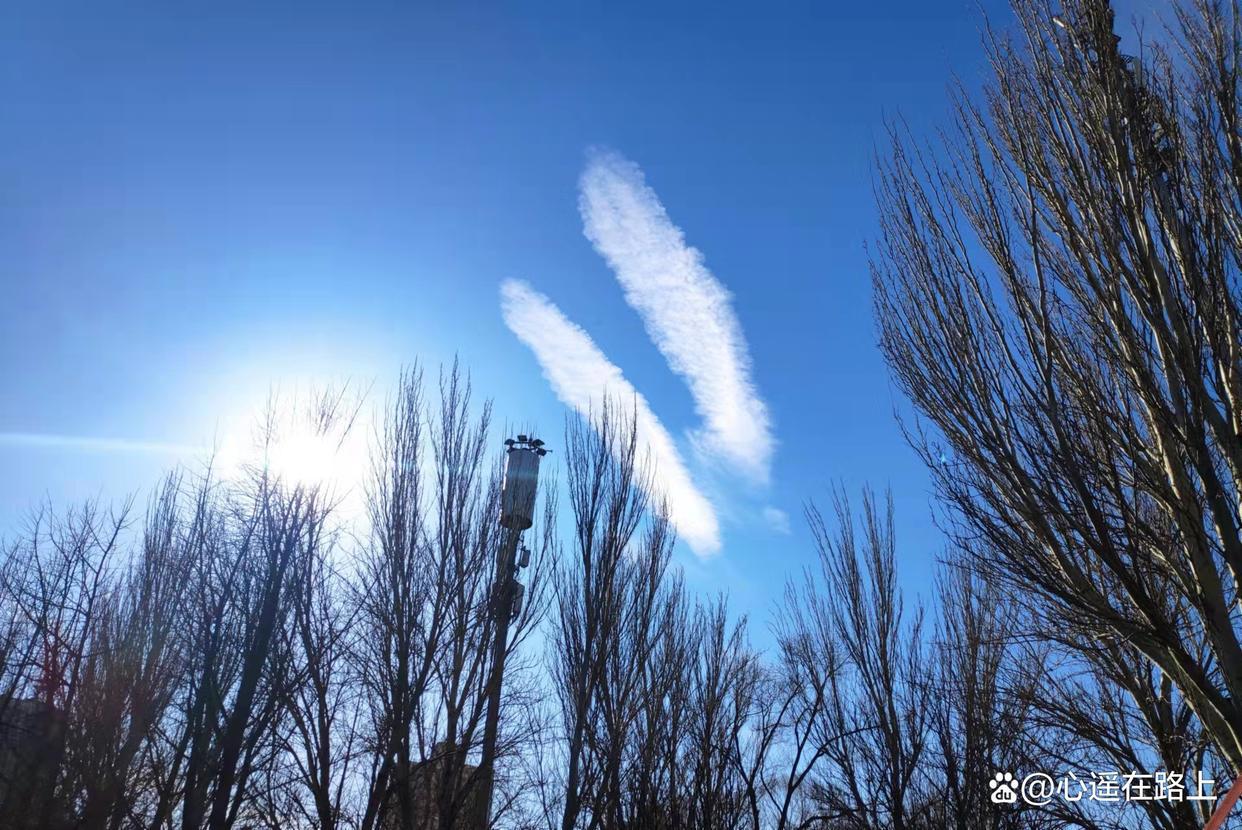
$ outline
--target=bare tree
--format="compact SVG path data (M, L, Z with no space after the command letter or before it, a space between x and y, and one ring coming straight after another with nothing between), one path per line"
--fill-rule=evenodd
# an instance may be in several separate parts
M666 574L672 542L671 530L665 517L659 515L644 533L636 559L637 568L630 576L629 623L620 652L629 657L615 662L622 673L628 667L632 684L625 684L637 705L628 733L615 733L610 745L619 744L624 764L620 780L625 791L615 794L613 811L627 826L674 827L685 823L692 806L685 801L688 782L693 779L693 771L687 769L682 743L694 720L694 688L690 669L697 664L699 637L691 617L693 611L681 581Z
M690 722L687 730L684 767L692 773L688 788L688 826L708 830L728 830L742 825L750 809L747 786L734 761L734 752L750 727L757 684L756 669L758 658L746 642L746 618L730 622L726 600L722 597L710 605L698 607L695 631L698 649L690 677Z
M1023 580L1002 555L954 554L940 580L934 636L902 601L891 507L866 492L859 514L838 494L831 517L808 510L819 566L790 581L773 627L776 648L770 661L749 646L746 620L731 617L725 599L696 601L673 564L674 529L640 458L633 419L611 404L596 418L571 421L565 443L575 556L559 561L550 594L538 578L557 558L555 499L546 493L523 607L511 626L492 826L676 830L813 830L1189 829L1204 819L1203 807L1154 803L1115 813L1075 804L1001 811L990 804L988 778L1000 769L1210 768L1224 774L1227 762L1172 676L1115 634L1106 637ZM331 491L281 479L262 465L238 481L178 474L155 494L137 544L129 547L125 520L91 508L40 521L0 562L0 670L6 706L38 704L39 766L17 777L0 753L0 814L14 828L160 828L477 829L478 753L490 666L500 470L489 453L489 409L472 414L469 380L455 366L441 375L436 402L428 408L418 370L406 374L380 425L367 520L358 538L333 521ZM542 653L533 635L550 600L556 609ZM1182 634L1204 661L1212 640L1201 631ZM1190 603L1167 585L1159 593L1174 611ZM313 418L326 427L337 410L330 397ZM1154 591L1166 573L1146 575Z
M36 519L26 541L10 552L12 566L5 587L11 614L8 630L15 639L7 648L7 688L0 700L0 713L7 729L22 733L18 739L27 750L20 762L22 776L10 771L11 779L0 788L0 815L15 828L49 828L62 826L68 814L61 800L62 769L69 733L66 713L74 710L83 694L89 693L93 663L91 649L97 625L108 617L107 578L130 512L128 503L116 514L106 514L95 502L59 515L44 510Z
M766 685L766 707L760 711L760 742L748 771L752 819L757 821L763 807L755 801L770 804L771 826L780 829L802 826L812 782L829 751L829 742L838 739L830 719L831 687L837 674L844 670L838 633L812 572L806 570L800 580L786 583L783 605L779 608L773 625L778 644L778 658Z
M560 825L563 830L572 830L595 798L594 794L616 779L618 762L591 750L591 742L596 736L599 697L620 644L626 619L626 554L648 508L646 473L639 458L635 424L610 403L592 421L572 420L566 430L566 469L570 506L574 520L573 558L557 572L556 597L559 615L555 635L553 680L559 697L566 739L566 762ZM605 816L591 816L592 823L605 820ZM601 761L615 765L611 771Z
M1007 718L1012 735L1021 735L1021 744L1012 746L1005 769L1056 767L1063 771L1104 770L1152 774L1161 771L1204 771L1220 781L1227 773L1190 707L1168 676L1131 646L1106 639L1087 639L1069 622L1039 616L1040 608L1028 608L1017 623L1029 634L1019 639L1010 675L1022 674L1005 693L1011 709L1021 719ZM1196 830L1208 821L1211 803L1154 799L1107 809L1093 808L1089 801L1053 801L1042 813L1083 828L1118 828L1132 826L1136 812L1143 811L1147 827ZM1065 787L1085 791L1088 783L1071 781ZM1009 608L1027 604L1014 600Z
M1044 696L1034 691L1045 674L1045 656L1037 646L1020 652L1016 644L1029 635L1019 607L997 582L969 568L968 558L958 554L950 556L938 579L938 622L928 700L931 731L932 791L941 793L935 808L937 822L957 830L998 830L1039 825L1018 810L998 810L991 804L988 783L996 771L1024 769L1032 758L1028 745L1034 731L1032 710ZM1046 763L1050 755L1038 755L1036 763Z
M354 788L354 770L360 762L360 713L350 658L353 610L345 599L345 579L339 572L339 546L323 538L299 561L294 584L292 623L285 632L292 667L283 705L288 724L281 734L282 759L288 771L282 778L289 786L268 788L274 796L284 795L284 825L288 825L295 814L308 826L329 830L349 826Z
M298 583L326 541L335 495L326 484L284 479L265 457L237 479L215 483L208 476L198 487L186 511L185 554L190 562L183 598L185 612L181 627L187 659L176 717L169 725L164 780L156 824L175 821L185 830L225 830L240 822L258 822L274 784L274 771L283 750L279 729L292 688L298 683L290 630L302 591ZM291 419L283 418L274 400L259 436L263 449L278 445L281 430L297 426L326 440L339 439L349 429L357 408L347 389L327 390L295 408Z
M1236 3L1204 1L1176 7L1177 23L1166 42L1142 45L1139 58L1123 53L1105 0L1069 0L1058 10L1043 0L1018 0L1019 43L993 38L990 47L995 79L978 108L962 93L957 101L958 131L935 159L899 140L879 183L883 236L873 262L881 341L897 381L936 431L917 437L941 491L986 552L1010 577L1054 606L1086 637L1124 642L1140 650L1176 686L1233 769L1242 766L1242 648L1238 635L1242 457L1242 358L1239 258L1242 253L1242 142L1238 129L1239 10Z
M432 605L434 573L424 567L426 498L424 494L423 455L425 451L424 406L421 372L416 369L401 376L395 402L390 405L373 461L374 470L369 502L371 540L360 564L360 583L356 589L360 635L358 650L359 669L371 722L368 738L374 758L362 827L371 830L396 801L404 830L413 826L413 812L408 785L414 754L411 742L419 700L431 682L432 660L444 614L443 603Z
M566 466L575 527L575 556L562 565L556 582L558 614L554 621L553 683L560 704L566 762L560 776L552 776L560 791L545 812L564 828L734 828L749 815L748 790L739 748L747 739L759 686L758 658L746 642L745 621L731 621L724 598L707 606L691 601L671 560L675 538L666 506L650 497L654 484L639 452L633 416L611 401L595 416L569 422Z
M378 438L369 500L370 538L363 548L353 593L356 610L355 670L368 713L363 745L372 753L360 823L363 828L456 827L472 821L482 775L468 763L481 738L493 633L490 605L499 545L499 470L486 450L490 434L490 404L473 416L469 378L455 365L441 376L438 407L430 414L424 399L422 376L417 368L403 375L394 402L389 406ZM542 528L533 531L534 550L523 606L509 630L508 655L514 655L536 625L545 607L540 577L554 547L551 517L555 504L549 496ZM521 676L530 665L517 658L508 664L506 700L501 705L506 724L498 754L509 759L525 737L519 711L527 705ZM501 798L498 813L508 808L512 799Z
M62 801L80 804L79 828L120 828L133 811L141 811L146 783L139 774L138 759L167 715L186 666L176 631L181 619L179 598L189 566L177 544L184 477L176 473L168 477L152 499L138 550L132 562L113 580L91 634L78 702L65 713L69 734L63 765Z
M921 609L907 619L897 580L891 496L882 512L869 491L864 494L860 532L845 496L835 495L835 528L812 506L806 511L820 556L819 576L808 574L797 609L790 609L791 624L805 659L822 660L814 695L824 697L807 712L803 753L812 752L802 770L813 775L808 795L816 819L841 828L889 827L898 830L920 827L930 806L922 774L930 724L923 656ZM827 762L810 769L819 754ZM810 678L815 670L805 665L802 671Z

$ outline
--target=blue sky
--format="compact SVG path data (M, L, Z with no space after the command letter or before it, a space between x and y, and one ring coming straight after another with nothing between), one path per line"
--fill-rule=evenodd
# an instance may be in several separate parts
M684 549L680 556L697 588L729 591L740 608L762 617L787 573L811 561L799 513L805 498L826 498L831 484L893 488L905 581L921 592L942 541L932 526L927 476L899 433L892 411L900 405L875 346L864 243L876 235L869 168L887 118L899 114L917 131L946 121L945 89L953 72L975 86L981 78L981 8L1003 25L1009 14L998 1L754 3L551 2L492 4L406 3L14 4L0 30L0 76L6 108L0 139L0 248L4 253L0 315L0 432L172 445L144 448L0 439L0 534L12 533L42 497L61 503L140 490L177 459L175 447L211 444L230 423L261 405L269 389L349 376L382 390L401 365L420 357L429 367L459 354L503 422L537 425L555 449L565 411L531 351L505 326L499 296L504 280L523 280L584 331L652 407L720 520L720 554L703 562ZM649 336L617 277L584 234L578 190L592 148L611 150L637 165L668 215L727 291L774 444L765 484L696 454L688 436L704 425L690 389ZM793 515L793 533L784 535L763 517L769 507Z

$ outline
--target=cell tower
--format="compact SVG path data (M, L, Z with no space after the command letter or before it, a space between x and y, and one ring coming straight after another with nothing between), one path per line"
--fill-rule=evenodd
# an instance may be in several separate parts
M494 625L493 656L487 690L487 705L481 758L478 773L483 792L476 802L478 813L472 826L480 830L488 826L494 785L494 769L502 685L510 624L521 612L526 587L517 578L521 570L530 564L530 552L521 542L521 533L532 526L537 493L540 461L548 453L543 441L520 433L516 439L506 439L506 461L500 501L501 505L499 523L504 530L497 560L497 568L491 607Z

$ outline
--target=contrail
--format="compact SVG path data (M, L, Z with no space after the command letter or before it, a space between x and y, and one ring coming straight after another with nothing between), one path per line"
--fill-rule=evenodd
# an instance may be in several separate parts
M190 445L85 436L18 432L0 432L0 446L9 446L76 450L88 452L157 454L164 455L196 455L209 454L212 450L208 447Z
M700 252L688 244L636 164L615 153L599 151L592 156L580 180L580 208L586 236L612 268L625 293L625 300L642 316L647 332L674 372L685 379L705 425L698 433L703 448L731 462L732 467L756 481L767 482L775 443L767 408L753 381L748 347L728 289L709 271Z

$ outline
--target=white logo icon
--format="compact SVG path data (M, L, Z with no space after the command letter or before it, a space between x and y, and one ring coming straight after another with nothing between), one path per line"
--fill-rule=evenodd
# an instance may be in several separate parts
M989 782L989 786L992 791L990 795L991 802L995 804L1014 804L1017 798L1014 775L1009 772L997 772Z

